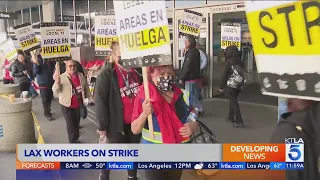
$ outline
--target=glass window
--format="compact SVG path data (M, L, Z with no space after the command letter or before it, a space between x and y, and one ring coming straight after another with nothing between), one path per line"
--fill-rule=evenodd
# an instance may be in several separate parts
M89 19L88 6L88 0L76 0L76 16L80 16L80 21L77 22L77 38L80 37L77 40L77 46L89 46L90 44L89 30L91 29L93 25L93 21L91 20L91 22ZM90 16L92 16L93 12L91 8L91 2L90 4ZM93 34L90 35L93 36ZM102 4L104 3L103 1ZM75 41L74 39L73 42ZM92 17L90 18L92 19ZM103 6L104 8L104 5ZM90 25L92 26L89 26Z
M22 20L21 22L21 11L19 10L15 12L17 15L17 19L15 21L15 25L17 25L21 24Z
M22 10L23 14L23 23L29 23L30 21L30 13L29 8L24 9Z
M174 0L167 0L165 1L166 7L167 8L173 8L174 6Z
M175 0L175 7L178 8L184 7L197 6L205 5L206 4L206 0Z
M105 1L103 0L90 0L90 10L91 12L95 12L104 11L105 9Z
M41 6L37 6L39 7L35 7L31 8L32 23L40 22L39 11L39 10Z

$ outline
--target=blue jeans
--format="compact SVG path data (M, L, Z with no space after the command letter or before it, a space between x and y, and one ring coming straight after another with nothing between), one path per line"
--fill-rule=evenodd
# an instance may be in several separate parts
M36 96L39 94L37 92L32 85L30 85L29 92L30 95L31 93L31 96Z
M283 114L288 112L288 103L286 98L278 98L278 122L279 122L281 118L281 114L282 116Z
M192 107L198 108L201 113L203 110L203 108L199 100L199 89L196 84L196 82L185 82L185 90L189 92L190 94L190 105L194 106Z

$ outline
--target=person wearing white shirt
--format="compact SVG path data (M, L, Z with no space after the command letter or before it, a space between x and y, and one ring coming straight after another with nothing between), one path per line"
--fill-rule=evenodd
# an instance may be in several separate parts
M196 48L199 50L200 54L200 66L201 74L202 74L204 69L206 68L207 64L207 57L205 53L200 49L200 45L198 42ZM201 101L202 97L202 88L198 88L199 98Z
M205 53L200 49L200 45L201 44L197 43L197 49L199 50L200 54L200 67L201 71L203 71L207 65L207 57Z

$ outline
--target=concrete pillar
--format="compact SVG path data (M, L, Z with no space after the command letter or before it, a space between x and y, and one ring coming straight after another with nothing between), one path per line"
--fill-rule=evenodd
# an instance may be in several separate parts
M2 42L7 39L6 34L6 19L1 19L0 22L0 41ZM5 12L6 10L4 6L0 6L0 12Z
M18 84L0 84L0 95L2 94L6 95L13 94L19 94L20 96L20 89Z
M2 106L0 109L0 152L16 152L16 144L21 144L26 143L30 144L32 143L36 143L35 131L33 118L31 112L32 104L32 100L25 101L21 98L15 98L15 102L11 103L8 99L0 98L0 103Z
M56 2L52 1L46 4L42 5L42 10L43 22L55 22L55 3Z

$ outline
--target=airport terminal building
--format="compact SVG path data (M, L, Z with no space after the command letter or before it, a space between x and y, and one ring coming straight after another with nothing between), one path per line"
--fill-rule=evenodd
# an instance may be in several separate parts
M167 14L170 31L170 37L173 44L174 66L177 69L181 68L183 61L183 54L182 54L184 38L179 35L178 28L179 22L182 17L184 9L192 10L203 14L200 36L198 40L202 50L207 54L208 62L206 73L209 78L209 87L205 89L205 96L209 98L213 96L220 74L221 67L224 61L223 52L221 49L221 22L239 23L241 26L241 47L242 57L249 75L249 81L253 82L257 82L257 76L250 36L247 23L245 11L245 1L221 1L199 0L170 0L166 1L167 9ZM11 18L0 18L0 40L2 41L9 37L14 38L13 26L28 22L32 23L37 35L40 36L40 22L45 22L66 21L70 22L72 47L90 47L94 48L94 20L95 12L113 9L113 0L59 0L37 1L11 1L0 1L0 13L13 15Z

